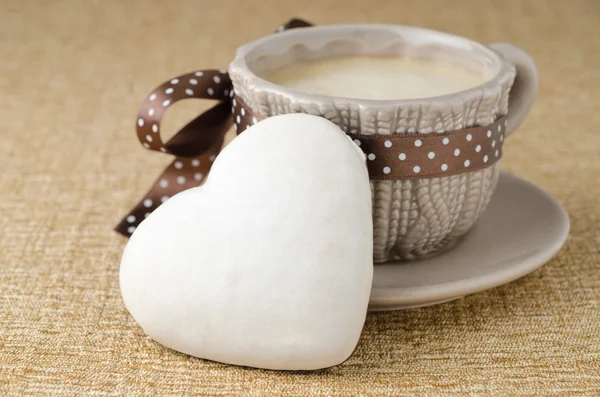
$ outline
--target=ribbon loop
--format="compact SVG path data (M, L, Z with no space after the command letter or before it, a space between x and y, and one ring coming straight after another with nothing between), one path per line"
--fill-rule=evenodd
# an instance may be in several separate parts
M153 91L142 104L138 113L136 130L138 138L145 148L177 156L156 181L144 197L128 215L121 220L115 230L126 236L131 235L137 226L155 209L174 195L184 190L200 185L212 167L212 163L221 149L225 134L233 124L230 100L232 85L226 69L197 71L176 77L162 84ZM163 143L160 133L160 123L167 109L174 103L186 99L215 99L221 102L194 119L176 133L167 143Z
M229 100L231 81L225 69L220 70L203 70L186 74L173 78L157 87L142 104L138 113L136 132L139 140L145 148L183 157L192 157L197 156L206 151L215 141L219 135L224 134L231 125L231 121L227 117L230 109L219 104L192 121L182 129L165 144L160 136L160 122L167 109L176 102L187 99L213 99L223 101ZM200 125L205 132L198 135Z
M208 173L216 156L221 150L226 133L233 124L232 105L234 99L232 83L226 69L197 71L175 77L157 87L150 94L142 104L138 113L136 129L139 141L147 149L177 156L156 181L144 197L114 229L126 237L131 235L137 226L154 210L173 195L201 184ZM213 99L221 102L191 121L177 132L167 143L163 142L160 133L160 123L167 109L178 100L193 99ZM278 31L308 26L312 24L299 19L292 19L279 28Z

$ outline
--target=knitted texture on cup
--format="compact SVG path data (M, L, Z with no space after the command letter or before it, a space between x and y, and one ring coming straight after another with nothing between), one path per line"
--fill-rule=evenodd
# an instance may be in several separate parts
M247 52L252 49L251 45L239 51L229 70L236 94L255 112L267 116L300 112L323 116L337 125L346 132L365 135L414 133L423 134L451 131L473 126L489 125L500 116L507 114L509 93L515 77L515 68L504 63L493 80L472 89L455 94L409 101L373 101L330 97L301 93L274 85L259 78L248 68L245 57ZM409 260L421 258L443 250L469 230L490 201L499 177L499 162L482 170L457 175L415 180L371 180L374 230L374 262L378 263L390 260ZM294 45L289 51L306 52L306 48ZM358 45L350 50L359 54L362 47ZM329 50L324 45L320 55Z

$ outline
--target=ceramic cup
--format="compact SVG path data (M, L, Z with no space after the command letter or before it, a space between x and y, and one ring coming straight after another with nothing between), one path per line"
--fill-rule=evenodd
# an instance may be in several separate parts
M296 29L261 38L239 48L229 70L236 94L256 113L266 116L300 112L323 116L347 132L366 135L373 134L433 133L491 124L499 117L508 114L507 135L514 131L529 111L537 90L538 79L534 62L524 51L510 44L492 44L487 46L464 38L440 32L407 26L361 24L320 26ZM499 162L484 169L455 175L416 180L371 180L374 230L374 263L391 260L413 260L441 252L469 230L486 207L495 189L499 175ZM446 62L490 77L481 85L459 92L428 98L393 100L371 100L335 97L306 93L276 85L260 77L263 73L301 61L343 55L394 55Z

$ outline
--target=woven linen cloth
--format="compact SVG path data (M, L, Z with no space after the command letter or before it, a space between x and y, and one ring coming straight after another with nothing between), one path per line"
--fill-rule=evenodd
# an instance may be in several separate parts
M307 396L497 395L501 396L600 395L600 2L592 0L423 1L236 1L0 0L0 396L40 395ZM126 310L120 298L118 276L120 256L126 240L111 229L145 191L169 160L167 156L143 150L134 135L135 115L141 100L154 86L172 76L197 69L227 66L238 45L271 32L282 22L295 15L322 24L353 22L411 24L454 33L485 43L504 41L524 47L537 61L541 82L538 98L528 119L507 142L502 168L531 180L563 202L573 222L570 237L562 251L543 268L513 283L439 306L405 311L369 314L356 354L341 366L316 372L290 373L241 368L197 359L166 349L147 337ZM172 132L209 103L187 100L168 112L165 128Z

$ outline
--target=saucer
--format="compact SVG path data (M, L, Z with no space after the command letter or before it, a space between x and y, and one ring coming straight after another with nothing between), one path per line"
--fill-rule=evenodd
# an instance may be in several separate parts
M560 249L566 240L569 229L568 214L557 200L533 184L508 173L502 173L496 190L487 209L469 232L450 251L435 257L413 262L390 262L375 266L369 311L399 310L434 305L450 301L513 281L534 271L551 259Z

